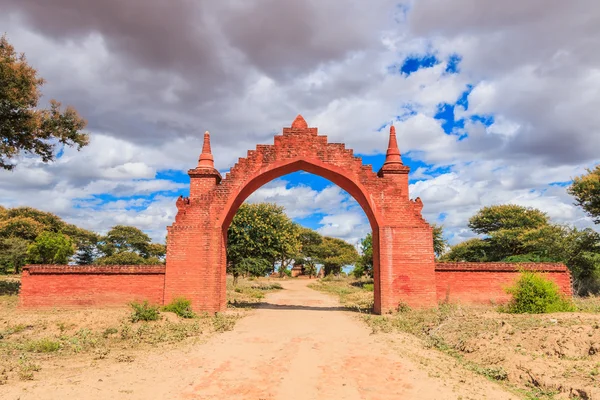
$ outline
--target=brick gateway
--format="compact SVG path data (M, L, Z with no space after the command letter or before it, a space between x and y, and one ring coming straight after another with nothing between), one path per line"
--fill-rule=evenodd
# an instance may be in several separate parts
M502 288L518 276L517 265L497 263L490 264L476 263L435 264L432 229L421 215L423 205L420 199L410 200L408 180L409 167L403 164L397 143L395 129L391 126L385 163L377 174L342 143L329 143L326 136L318 135L317 128L310 128L302 117L298 116L289 128L284 128L282 134L275 136L273 145L259 145L236 163L223 179L214 166L209 134L205 132L203 148L196 168L189 170L191 195L176 200L178 212L174 223L168 229L166 267L134 266L28 266L24 268L20 298L22 306L57 306L121 304L134 299L147 299L166 304L176 297L183 296L191 299L195 309L210 312L223 311L226 307L226 256L227 230L238 208L250 194L271 180L301 170L326 178L348 192L361 206L369 220L373 233L375 314L394 310L401 301L412 307L432 307L442 300L473 302L503 301L507 298ZM562 264L527 264L524 268L539 270L557 282L565 294L571 294L569 270Z

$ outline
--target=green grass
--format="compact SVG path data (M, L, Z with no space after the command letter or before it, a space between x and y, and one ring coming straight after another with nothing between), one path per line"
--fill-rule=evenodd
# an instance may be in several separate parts
M308 285L309 288L326 293L338 296L340 302L344 307L361 312L368 313L372 311L374 300L373 291L368 289L372 284L372 280L357 280L352 278L342 277L329 277L320 279L315 282Z
M48 353L57 352L61 347L61 343L47 338L36 340L25 343L25 350L29 352L38 353Z
M185 318L195 318L197 315L193 311L191 305L191 300L181 297L175 299L170 303L162 308L163 311L170 312L174 313L180 317Z

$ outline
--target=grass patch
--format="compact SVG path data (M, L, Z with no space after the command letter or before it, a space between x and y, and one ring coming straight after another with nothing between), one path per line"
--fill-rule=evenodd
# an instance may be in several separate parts
M25 350L29 352L38 353L50 353L58 351L61 347L61 342L51 340L47 338L37 340L31 341L25 344Z
M359 312L368 313L372 311L374 300L373 290L369 290L369 285L372 285L372 280L358 280L353 278L328 276L328 277L320 279L308 285L311 289L334 295L338 297L341 304L345 307Z
M233 308L246 307L250 307L254 304L259 303L265 296L268 293L284 289L283 288L280 283L267 280L263 280L260 278L239 278L237 285L233 285L233 279L228 276L227 279L227 296L228 306Z

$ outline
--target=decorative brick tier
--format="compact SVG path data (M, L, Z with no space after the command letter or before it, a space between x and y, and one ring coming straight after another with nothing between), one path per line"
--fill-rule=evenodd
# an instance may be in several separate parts
M23 268L20 295L20 306L25 307L59 307L124 305L133 300L147 300L156 304L162 304L164 296L164 286L165 266L150 265L88 266L29 265Z
M518 279L520 271L533 271L538 272L557 283L562 293L567 296L572 296L571 277L570 272L564 264L556 263L484 263L457 262L453 263L436 263L435 267L437 302L446 301L468 303L500 303L508 301L511 297L506 293L505 288L511 285Z

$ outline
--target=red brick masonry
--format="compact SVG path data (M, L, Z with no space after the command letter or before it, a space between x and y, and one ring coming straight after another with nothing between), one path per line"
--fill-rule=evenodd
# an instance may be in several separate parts
M24 307L39 307L98 306L123 305L134 300L148 300L153 303L162 304L164 295L164 285L165 267L153 265L88 266L28 265L23 268L20 295L20 305Z
M572 295L571 278L570 272L564 264L554 263L480 263L459 262L455 263L435 263L437 302L446 301L468 303L499 303L506 302L510 297L504 289L514 283L518 279L520 270L536 271L541 273L556 283L563 294L570 297Z
M153 303L164 304L164 288L165 266L134 265L118 266L72 266L38 265L24 267L20 297L21 305L25 307L51 307L123 305L133 300L148 300ZM513 264L505 263L436 263L436 280L437 300L467 303L477 303L504 302L510 298L503 289L518 278L520 270L531 270L540 272L557 283L565 295L571 296L571 278L568 269L562 264L536 263Z

